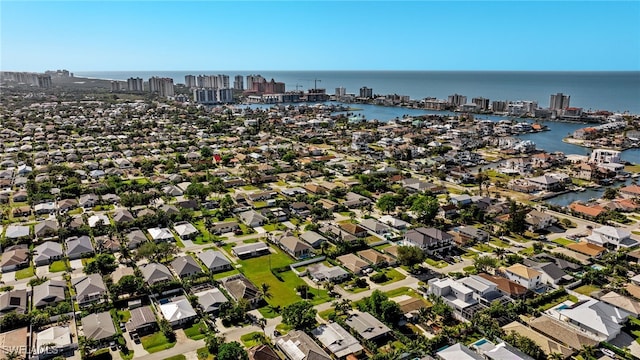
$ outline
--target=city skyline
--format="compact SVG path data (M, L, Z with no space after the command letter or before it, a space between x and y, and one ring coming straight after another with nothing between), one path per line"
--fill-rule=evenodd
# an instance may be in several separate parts
M196 69L279 70L398 70L543 71L640 71L640 2L515 1L511 2L475 1L350 2L318 1L291 2L285 1L236 2L214 1L179 2L167 1L118 2L2 1L1 8L2 38L0 71L43 71L47 69L67 68L73 71L109 70L147 70L151 71Z

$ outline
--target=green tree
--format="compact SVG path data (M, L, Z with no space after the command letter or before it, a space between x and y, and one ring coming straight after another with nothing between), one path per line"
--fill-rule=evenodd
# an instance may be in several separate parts
M607 188L606 188L602 196L603 199L607 199L610 200L615 199L618 195L618 189L611 187Z
M114 255L101 253L96 256L95 260L89 263L85 266L84 271L86 274L90 274L99 273L102 275L106 275L112 273L118 266Z
M479 256L474 259L473 265L478 273L486 272L490 269L494 269L497 268L498 264L498 260L496 258L489 256Z
M224 337L220 336L218 336L214 333L211 333L211 332L206 335L205 340L206 347L210 354L217 354L220 347L225 341Z
M190 183L185 191L185 195L189 198L193 199L197 199L201 201L205 201L210 192L209 188L203 184L198 182Z
M513 200L510 202L509 219L506 223L507 228L510 232L518 234L522 234L526 229L526 224L525 220L527 212L527 209L523 206L519 205Z
M208 146L203 146L200 150L201 157L206 160L212 159L213 153L212 149Z
M438 212L439 208L439 204L437 198L429 195L417 195L413 200L411 205L410 210L414 212L421 223L431 223L436 216Z
M385 194L380 197L376 203L376 205L384 214L394 211L398 203L396 199L396 196L392 194Z
M416 264L420 264L424 261L425 255L423 251L419 248L414 246L399 246L397 250L398 252L398 261L403 265L408 266L412 266Z
M316 325L316 311L311 303L307 301L300 301L284 307L282 314L282 321L296 329L303 330L308 330L312 328Z
M218 360L248 360L248 355L246 351L237 341L233 341L233 342L221 344L219 347L216 358Z

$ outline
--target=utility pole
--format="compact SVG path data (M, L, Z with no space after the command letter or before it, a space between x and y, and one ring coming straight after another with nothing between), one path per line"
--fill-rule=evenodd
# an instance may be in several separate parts
M321 82L321 80L316 78L315 80L314 78L314 90L317 90L317 82Z

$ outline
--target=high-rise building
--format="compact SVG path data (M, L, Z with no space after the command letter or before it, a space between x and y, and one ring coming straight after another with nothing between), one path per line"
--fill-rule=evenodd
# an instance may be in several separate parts
M240 91L244 90L244 79L242 75L236 75L234 78L234 83L233 88L236 90L240 90Z
M116 92L121 90L121 83L118 81L111 81L110 86L111 86L111 90L112 92Z
M188 88L193 88L197 87L197 80L195 76L193 75L186 75L185 78L185 86Z
M495 112L505 112L507 108L507 102L505 101L493 101L491 107L492 111Z
M374 89L366 87L361 87L359 91L361 99L362 98L373 98L373 90Z
M127 80L127 87L128 91L138 91L140 92L144 90L143 83L143 79L139 77L135 78L132 77Z
M346 96L346 88L342 87L337 87L339 88L335 88L335 95L338 97L342 97Z
M169 97L174 96L174 88L173 79L169 78L151 77L149 80L149 91L153 93L156 92L159 96L164 97Z
M220 74L218 74L217 77L217 82L215 87L219 88L226 89L230 88L230 84L229 77L228 75Z
M198 103L207 105L223 103L229 103L233 101L233 90L228 88L224 89L204 88L194 89L193 94L194 101Z
M460 95L456 93L457 94L449 95L448 98L448 104L456 106L460 106L466 104L467 100L467 97L463 95Z
M37 86L41 88L51 88L52 86L52 82L51 75L44 75L40 74L38 75L37 76Z
M566 95L562 93L556 93L558 94L554 94L550 95L550 103L549 108L552 110L561 110L570 107L570 96Z
M258 84L262 84L266 82L266 78L265 80L261 75L247 75L246 78L246 89L249 90L254 90L254 83Z
M489 99L481 97L477 98L473 98L471 102L477 105L479 110L488 110L489 108Z

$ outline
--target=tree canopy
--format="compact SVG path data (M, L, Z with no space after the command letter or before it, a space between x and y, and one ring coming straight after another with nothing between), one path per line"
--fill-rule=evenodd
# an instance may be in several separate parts
M295 329L306 330L313 328L316 324L316 316L317 310L315 310L310 302L306 301L300 301L287 306L283 309L282 316L283 322L294 327Z

